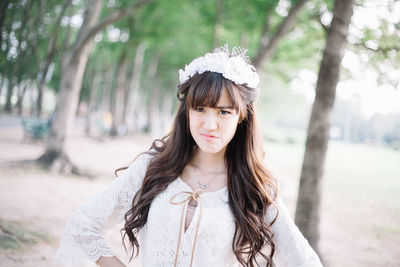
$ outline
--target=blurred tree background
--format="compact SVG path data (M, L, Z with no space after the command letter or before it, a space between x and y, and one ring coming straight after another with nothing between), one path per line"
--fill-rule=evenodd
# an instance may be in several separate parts
M83 122L87 136L99 138L133 135L144 132L157 139L169 131L176 106L176 90L179 70L195 58L223 44L246 47L249 55L261 76L261 93L258 107L264 139L269 142L304 146L306 140L307 128L315 95L317 77L326 43L326 36L333 17L334 0L146 0L71 0L61 1L3 0L0 7L0 105L2 114L15 114L23 118L25 131L38 138L48 135L45 153L39 158L43 164L80 173L63 149L74 123ZM356 0L337 89L337 95L331 118L329 138L347 143L370 144L388 147L393 150L400 150L400 2L395 0Z
M267 139L291 142L303 142L311 104L313 90L324 44L325 31L332 16L333 1L325 0L293 1L238 1L209 0L201 1L176 0L166 1L110 1L100 1L101 9L98 22L116 12L127 11L95 32L91 37L94 43L84 71L76 112L79 116L86 116L88 134L100 127L106 134L123 135L140 131L147 131L158 137L167 131L174 112L177 80L177 70L196 57L224 44L243 46L249 48L249 54L262 76L260 109L264 127L264 134ZM1 105L3 112L13 112L25 116L47 117L54 110L63 72L62 65L77 40L79 30L82 26L87 1L3 1L1 8L1 50L0 69ZM337 98L333 118L332 138L352 142L385 143L398 150L400 139L400 120L396 113L367 106L360 97L361 88L349 88L362 85L349 82L364 80L361 74L373 71L376 90L370 94L379 94L379 89L388 94L398 94L400 65L398 38L399 19L396 13L399 9L397 1L386 0L378 4L373 1L357 1L355 8L355 17L351 28L340 85L345 96ZM279 32L294 5L299 5L291 25L284 32ZM111 123L100 126L99 116L110 113ZM365 22L372 8L377 12L372 23Z

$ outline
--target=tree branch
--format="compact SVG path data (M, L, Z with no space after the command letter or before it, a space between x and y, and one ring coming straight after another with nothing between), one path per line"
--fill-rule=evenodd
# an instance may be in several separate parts
M259 43L259 51L262 49L266 49L266 48L268 45L270 40L268 34L268 33L270 29L271 13L271 9L267 9L269 10L266 10L266 14L264 23L263 27L262 32Z
M322 14L318 12L319 13L314 13L310 14L310 19L312 20L316 20L318 22L325 32L325 34L328 30L329 28L330 27L324 24L323 23L321 19Z
M286 34L292 30L295 19L298 13L307 0L298 0L291 8L288 14L282 21L279 27L270 40L267 45L260 46L254 59L254 66L257 68L261 66L268 58L272 56L273 53L277 47L279 42Z
M150 3L154 1L155 0L142 0L131 6L126 8L115 11L101 21L90 29L78 40L76 45L74 49L75 50L72 57L73 59L76 54L78 54L85 44L92 38L100 31L104 29L105 27L122 19L129 15L130 15L133 10L142 6L142 5Z
M367 46L365 43L360 42L352 44L357 47L361 47L366 49L375 53L380 52L384 54L386 54L390 51L394 51L399 52L400 50L400 46L393 46L383 47L379 47L375 49Z

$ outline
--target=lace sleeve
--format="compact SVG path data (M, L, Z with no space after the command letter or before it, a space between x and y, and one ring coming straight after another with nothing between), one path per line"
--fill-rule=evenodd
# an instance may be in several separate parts
M100 258L100 256L111 257L114 255L103 236L103 231L115 224L123 221L125 214L131 206L131 203L134 195L140 187L150 158L149 154L143 154L136 159L133 163L108 185L106 189L96 194L74 212L68 221L66 226L62 234L60 244L54 262L60 264L69 264L76 265L90 262L94 262Z
M278 197L276 203L279 210L278 216L275 222L271 227L274 233L273 239L276 246L276 251L274 257L274 262L276 266L281 267L323 267L318 256L301 233L297 226L295 224L281 198ZM272 221L276 214L276 207L272 205L268 207L266 219L269 224Z

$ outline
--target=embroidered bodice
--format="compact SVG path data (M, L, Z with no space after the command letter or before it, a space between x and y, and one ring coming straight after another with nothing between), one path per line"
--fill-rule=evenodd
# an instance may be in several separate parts
M143 267L152 266L174 266L175 262L177 266L190 266L192 260L192 266L201 267L240 266L232 250L232 241L235 229L233 216L228 205L228 192L226 187L214 192L203 192L197 196L201 199L196 208L187 228L182 224L182 220L186 215L189 195L194 191L179 177L152 201L146 225L139 231L140 255ZM133 197L140 187L151 155L143 154L126 170L109 185L105 190L97 194L75 211L69 220L63 232L55 262L64 264L71 263L76 265L86 261L94 262L101 256L111 257L115 255L103 237L104 230L114 224L123 221L124 215L130 208ZM282 201L278 198L277 205L279 209L279 214L277 220L272 226L276 248L274 259L276 266L305 266L309 267L322 266L317 256L295 225ZM264 219L269 222L273 219L277 210L271 204Z

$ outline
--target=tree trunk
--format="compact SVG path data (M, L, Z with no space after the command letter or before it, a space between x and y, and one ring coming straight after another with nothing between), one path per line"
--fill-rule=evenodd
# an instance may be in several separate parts
M144 56L146 45L143 41L138 46L136 50L134 64L130 82L127 89L129 90L128 103L126 109L126 114L127 118L124 118L125 124L127 128L127 133L133 128L135 118L134 114L135 110L135 105L136 107L138 96L139 98L140 82L142 73Z
M103 80L101 81L102 87L100 101L98 109L99 111L96 121L96 125L98 128L100 136L98 137L102 140L105 136L109 135L110 130L112 121L111 110L110 106L112 101L111 97L113 81L113 73L111 68L107 64L103 70L104 76Z
M87 39L86 42L81 41L87 33L95 24L99 16L103 4L103 0L93 0L90 1L84 15L84 19L81 27L79 31L75 45L67 56L60 83L60 88L57 100L53 123L51 129L49 137L46 144L46 152L38 159L40 163L48 166L52 166L56 171L63 171L77 173L78 169L72 165L64 151L66 137L70 132L75 118L74 114L76 110L79 99L80 90L85 69L93 44L93 39Z
M7 33L7 37L5 43L4 41L5 49L0 49L0 52L5 59L10 49L10 47L12 47L11 41L10 34L12 30L12 26L14 22L14 18L16 14L16 8L13 8L10 10L8 12L7 9L4 9L5 12L7 12L8 22L9 23L6 23L4 31ZM1 17L4 19L5 19L6 16L5 15ZM1 31L2 30L3 26L2 25ZM2 35L1 39L3 37ZM8 69L10 68L9 66Z
M160 118L160 111L159 102L161 90L161 83L159 79L156 79L156 80L153 84L151 91L148 97L149 97L149 102L147 106L147 120L148 126L147 128L149 133L152 138L160 138L161 123Z
M40 71L40 75L38 75L40 78L38 84L38 96L36 104L36 116L41 117L42 107L43 90L46 80L46 79L50 64L53 59L55 54L57 41L60 29L61 21L67 8L70 4L72 0L67 0L64 4L55 24L55 28L53 33L51 35L48 44L46 56L44 60L41 65Z
M104 69L104 73L105 73L104 77L103 86L102 97L101 110L105 113L109 113L111 109L110 107L111 101L112 81L113 74L111 68L108 66L107 65Z
M90 91L87 108L86 119L86 123L85 130L86 134L90 136L92 131L93 119L93 113L95 109L96 99L96 97L100 83L100 79L99 74L98 76L96 72L94 72L92 81Z
M3 95L3 88L5 81L6 77L5 79L4 73L3 75L0 75L0 80L1 78L0 83L0 96Z
M71 50L66 55L65 59L62 64L62 76L60 82L60 88L57 101L54 118L49 137L46 144L46 151L38 160L41 164L59 171L63 170L74 173L78 172L77 167L72 164L65 152L65 145L66 139L71 130L74 119L74 113L76 109L83 76L88 58L92 48L94 36L100 31L109 25L128 16L134 10L144 4L151 2L151 0L144 0L137 2L129 7L115 11L96 24L100 14L103 4L103 0L92 0L87 2L87 6L81 28L79 30L78 35Z
M298 13L304 5L307 0L299 0L294 4L293 4L288 14L282 21L279 26L277 30L274 34L270 40L268 37L268 30L269 26L269 22L268 13L267 15L264 27L262 36L261 36L258 50L253 62L254 67L257 68L262 67L263 64L270 59L277 48L279 43L285 35L291 31L294 25L294 23Z
M125 51L124 51L120 59L118 64L117 75L117 85L113 101L111 106L112 120L112 124L110 132L110 136L115 136L119 135L118 131L118 127L122 125L124 105L124 96L126 83L127 63L127 55Z
M127 125L127 117L129 106L129 100L131 92L130 87L129 89L128 75L126 70L125 75L125 83L123 87L124 87L123 107L122 112L122 117L121 122L124 127L125 127L126 133L128 128Z
M336 88L339 78L340 69L346 43L346 40L353 10L353 4L354 0L336 0L333 15L331 26L327 33L326 40L326 44L320 69L318 76L315 100L313 105L308 129L305 152L303 161L295 219L296 223L313 248L318 252L319 230L321 190L321 181L323 176L325 159L328 146L330 125L330 117L333 107L335 98Z
M217 0L216 3L216 15L214 31L213 46L214 47L215 47L219 46L221 35L222 27L222 20L224 9L224 0Z
M23 40L24 34L25 25L26 25L29 19L29 11L32 5L32 2L28 2L30 3L27 3L23 11L22 21L21 22L21 26L18 37L17 36L18 44L16 50L16 52L18 56L15 60L11 65L10 68L11 68L9 73L7 94L6 98L6 102L4 110L7 112L11 113L12 111L12 104L11 102L13 94L14 86L17 81L16 76L19 71L21 64L21 60L22 56L20 55L21 51L21 45Z
M18 98L16 106L17 108L17 113L20 117L22 115L23 111L23 101L26 91L28 87L28 82L22 82L24 83L20 83L18 93Z
M7 12L6 12L10 1L8 0L4 0L1 5L0 8L0 33L4 32L3 31L2 29L5 17L6 17ZM2 34L0 34L0 44L2 44Z
M164 93L162 97L163 101L162 107L161 118L160 135L165 135L165 133L172 123L173 121L173 113L172 115L173 108L173 104L175 100L175 95L164 91Z
M11 113L12 111L12 105L11 100L12 98L14 85L15 81L11 81L13 80L13 78L10 74L9 76L7 86L6 98L6 102L4 107L4 111L8 112L6 113Z
M157 108L155 104L156 103L154 98L158 96L160 89L159 90L160 84L158 79L156 79L156 75L160 58L160 55L157 53L155 53L150 61L147 74L147 82L148 80L149 84L147 84L147 88L149 88L149 95L147 96L149 100L148 102L147 109L147 127L146 127L149 133L152 133L153 123L154 113L156 108Z
M59 51L60 63L59 62L60 68L60 69L64 69L65 68L67 55L68 49L70 46L71 33L72 29L71 23L74 11L73 5L67 15L68 18L69 16L68 23L67 28L66 28L61 47Z
M11 76L10 77L11 70L13 67L11 64L7 63L4 67L2 77L3 81L2 82L1 90L3 90L3 85L6 84L5 92L6 94L6 102L4 106L4 110L11 110L11 99L12 93L9 89L9 85L10 81L9 80ZM0 53L3 58L7 58L6 57L9 51L12 46L11 42L10 33L12 31L12 27L14 20L14 19L16 12L16 8L12 8L7 14L9 17L9 21L5 26L5 31L7 34L7 38L5 42L4 41L5 47L5 49L0 49ZM6 2L3 2L4 6L1 8L5 8L1 11L7 12L6 6ZM5 15L1 17L4 20L6 16Z

